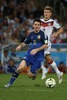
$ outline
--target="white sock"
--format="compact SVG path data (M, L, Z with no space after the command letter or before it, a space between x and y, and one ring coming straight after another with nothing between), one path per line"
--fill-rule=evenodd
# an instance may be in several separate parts
M59 71L57 66L55 62L53 60L53 63L49 65L55 70L55 71L58 76L60 73L60 71Z
M48 73L48 68L45 68L42 64L41 69L42 67L42 72L47 73Z

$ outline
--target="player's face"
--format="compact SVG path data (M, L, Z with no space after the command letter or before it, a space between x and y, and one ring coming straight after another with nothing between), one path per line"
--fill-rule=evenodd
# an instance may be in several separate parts
M52 14L53 13L49 10L44 10L44 19L47 20L51 18Z
M36 22L36 20L33 25L34 30L35 32L39 32L40 30L41 25L40 22Z

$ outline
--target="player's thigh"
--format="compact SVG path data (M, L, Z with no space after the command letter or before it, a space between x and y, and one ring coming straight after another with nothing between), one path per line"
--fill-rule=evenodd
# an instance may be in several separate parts
M41 62L40 61L37 61L33 62L33 63L30 68L29 71L28 75L32 76L30 77L34 77L38 74L37 73L41 66Z
M24 60L22 60L18 68L17 67L17 71L21 71L20 72L28 65L26 65L26 61Z
M32 66L31 64L30 70L33 74L37 74L37 73L41 66L41 62L40 61L36 61L34 62L33 62Z
M48 55L45 57L46 61L49 65L52 64L53 60L50 55Z

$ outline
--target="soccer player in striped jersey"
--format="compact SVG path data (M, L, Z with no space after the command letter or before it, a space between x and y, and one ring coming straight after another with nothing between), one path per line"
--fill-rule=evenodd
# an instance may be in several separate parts
M37 72L40 68L41 66L41 64L44 60L44 49L48 47L48 45L45 45L44 40L45 42L45 39L44 32L40 30L41 25L41 21L39 19L35 19L33 23L33 27L34 29L28 36L21 45L19 45L16 49L16 50L20 50L22 47L26 46L26 44L32 43L29 50L28 51L26 55L22 60L19 66L12 76L10 80L5 86L6 88L10 87L17 78L19 75L21 71L23 71L24 68L28 66L30 66L30 69L28 73L28 77L34 79L36 78Z
M59 80L59 85L62 81L62 78L63 72L61 72L59 71L55 62L51 57L50 55L51 43L51 38L57 38L58 35L63 32L63 28L61 26L56 20L52 19L53 11L53 10L50 6L46 6L44 9L44 17L45 18L41 19L41 30L44 32L46 39L45 43L48 44L48 48L45 50L44 51L45 61L46 59L47 64L51 66L55 71L57 75ZM48 71L49 70L45 68L43 64L42 66L42 79L44 79L45 78ZM57 32L53 33L53 28L56 28L57 30Z

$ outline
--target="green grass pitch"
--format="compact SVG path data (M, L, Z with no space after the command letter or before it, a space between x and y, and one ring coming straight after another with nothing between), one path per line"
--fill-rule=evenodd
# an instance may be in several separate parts
M0 74L0 100L67 100L67 74L64 74L63 77L63 82L62 84L58 84L58 80L56 74L47 74L47 75L46 79L42 80L41 79L41 74L38 74L37 78L34 80L29 79L27 75L28 74L21 74L13 84L10 88L5 88L4 86L9 80L11 76L10 74ZM45 80L48 78L51 77L55 79L56 81L56 86L53 88L47 88L45 85Z

